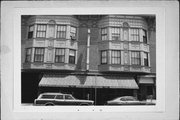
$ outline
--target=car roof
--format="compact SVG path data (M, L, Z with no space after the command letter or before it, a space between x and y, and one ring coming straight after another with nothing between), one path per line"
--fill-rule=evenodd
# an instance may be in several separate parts
M126 98L136 98L132 96L123 96L119 97L115 98L115 99Z
M70 95L72 94L67 94L59 93L49 92L45 92L47 93L42 93L39 95Z

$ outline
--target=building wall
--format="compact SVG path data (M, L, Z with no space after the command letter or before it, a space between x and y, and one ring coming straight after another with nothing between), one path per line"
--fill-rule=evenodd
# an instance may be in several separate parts
M67 69L70 68L70 70L82 70L82 71L86 70L86 63L87 55L86 57L87 49L87 39L88 29L89 27L91 31L90 36L90 53L89 58L90 65L89 67L91 71L97 71L99 70L100 60L100 49L104 49L103 43L101 40L101 28L104 26L121 26L121 25L124 21L129 22L129 25L133 26L133 25L137 26L142 27L147 27L147 26L143 24L147 22L148 27L149 26L149 21L142 20L142 26L141 26L140 19L135 17L127 17L123 18L123 16L120 16L117 20L117 17L113 18L113 16L109 17L93 18L92 17L88 18L77 17L77 21L76 19L75 22L79 21L79 26L77 29L78 33L77 48L77 56L76 65L74 68L70 67L67 67ZM75 20L68 17L64 17L60 18L56 16L53 17L51 16L44 17L40 16L35 18L37 19L30 19L29 17L23 16L22 19L22 47L22 64L24 64L25 58L25 52L24 48L26 47L31 43L33 45L31 42L27 43L27 39L28 29L28 24L35 22L36 23L45 23L50 20L54 20L59 22L62 21L67 21L64 19L70 19L74 25L73 20ZM155 60L156 56L155 51L156 53L155 44L155 30L149 29L148 30L149 46L150 56L150 60L151 72L156 72L156 64ZM106 45L111 46L107 49L115 49L115 47L111 47L116 44L118 43L114 42L116 43L111 42ZM36 67L39 69L47 69L49 68L47 67ZM133 18L138 20L134 20L135 23L133 23ZM64 69L64 67L59 67L60 69ZM114 23L110 21L115 21L115 23ZM56 43L58 42L54 42L54 46ZM30 66L26 66L28 70L28 68ZM120 69L116 69L117 72ZM131 44L132 49L134 49ZM52 67L48 67L51 69L52 69ZM30 69L34 69L32 68L30 67ZM124 62L124 60L121 61ZM58 69L58 67L55 68ZM104 69L104 68L105 67L101 68ZM123 53L122 56L124 55ZM113 67L112 65L111 68Z

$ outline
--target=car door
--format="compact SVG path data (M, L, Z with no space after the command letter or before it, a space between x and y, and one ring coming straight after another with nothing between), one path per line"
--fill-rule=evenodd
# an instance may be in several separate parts
M64 95L57 95L55 98L55 105L65 105L65 102Z
M70 95L65 95L65 103L68 105L77 105L79 103Z

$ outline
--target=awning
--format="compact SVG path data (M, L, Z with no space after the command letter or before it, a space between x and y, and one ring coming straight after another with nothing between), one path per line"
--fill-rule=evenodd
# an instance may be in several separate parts
M73 87L93 88L104 88L102 87L109 88L114 88L131 89L138 89L138 86L136 82L133 78L126 77L112 76L95 76L77 75L44 75L41 80L39 84L39 87Z

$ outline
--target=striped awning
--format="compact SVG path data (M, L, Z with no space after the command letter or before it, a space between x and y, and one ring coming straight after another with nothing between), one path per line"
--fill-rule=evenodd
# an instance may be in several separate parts
M102 87L109 88L114 88L131 89L138 89L138 86L136 82L133 78L126 77L112 76L95 76L77 75L44 75L41 80L39 84L39 87L73 87L93 88L104 88Z

